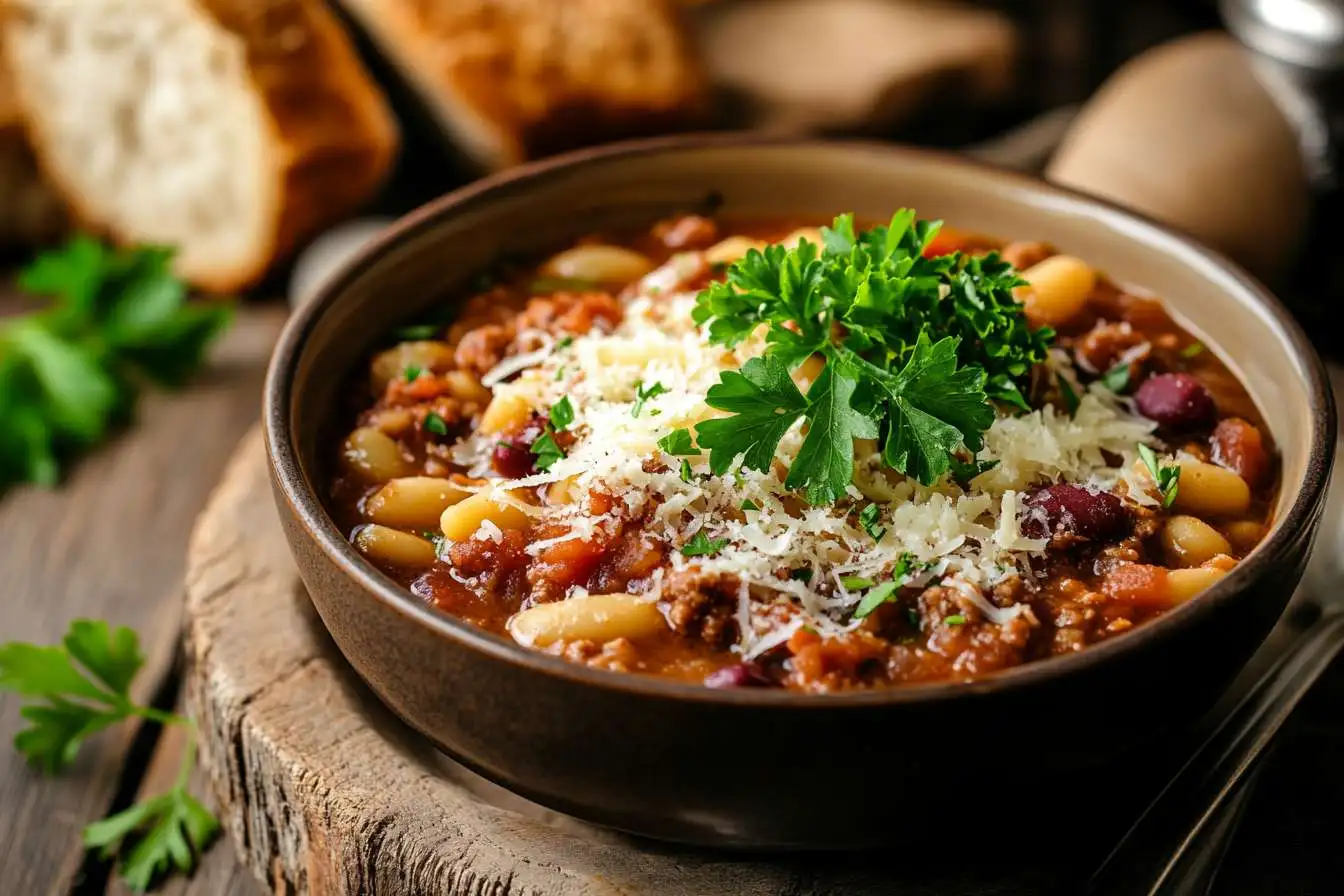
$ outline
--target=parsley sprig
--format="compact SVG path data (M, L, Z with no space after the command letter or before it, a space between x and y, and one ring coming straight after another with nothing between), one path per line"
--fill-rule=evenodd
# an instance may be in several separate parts
M186 287L171 271L172 250L158 246L116 251L88 237L76 237L65 247L42 254L18 276L18 286L31 295L55 299L47 309L0 321L0 490L19 481L52 486L60 477L62 460L101 441L113 426L130 419L140 388L150 384L170 388L182 386L201 364L209 345L232 318L230 307L219 303L188 304Z
M1179 464L1162 464L1155 453L1147 444L1139 443L1137 447L1138 454L1151 475L1161 497L1163 509L1170 508L1176 499L1181 471Z
M187 791L187 780L195 758L195 730L188 718L139 704L130 697L130 685L144 661L134 631L124 627L113 628L103 621L76 620L59 645L41 646L16 641L0 646L0 688L34 699L19 711L29 725L15 736L14 745L33 765L52 775L71 765L85 739L118 722L139 718L165 725L180 724L188 727L187 747L178 780L169 791L87 826L82 834L85 848L98 850L103 858L119 857L121 874L132 891L144 892L167 870L191 873L199 856L219 832L218 820Z
M822 231L823 246L804 241L789 249L779 244L751 251L698 296L693 320L708 327L710 342L733 347L764 325L766 350L736 371L725 371L707 394L707 404L732 415L697 424L694 435L700 448L709 451L711 471L722 476L740 455L744 467L766 471L784 434L801 418L809 425L803 444L786 477L786 487L801 490L811 504L836 502L853 480L853 439L879 438L885 464L928 485L949 471L957 452L977 453L995 416L992 400L1027 408L1022 388L1034 365L1043 360L1053 331L1031 329L1011 290L1025 283L995 253L981 258L955 253L925 259L922 251L938 232L941 222L917 221L912 210L901 210L886 227L856 233L852 216L842 215ZM826 362L804 396L794 384L790 371L816 354Z

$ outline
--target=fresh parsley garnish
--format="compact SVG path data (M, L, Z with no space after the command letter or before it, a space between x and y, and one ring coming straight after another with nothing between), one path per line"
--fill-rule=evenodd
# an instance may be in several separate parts
M725 371L706 397L710 406L733 414L697 425L696 442L711 453L711 469L720 476L740 454L744 467L767 471L783 435L800 419L809 425L803 444L788 473L785 486L801 490L813 505L838 500L853 479L853 439L879 438L885 464L928 485L949 469L953 453L963 447L975 453L995 415L990 399L1026 407L1021 390L1035 364L1043 360L1053 331L1031 330L1012 289L1024 283L996 253L982 258L955 253L928 259L921 254L941 223L915 220L914 211L902 210L885 226L856 234L852 216L843 215L822 231L823 247L804 240L791 249L778 244L751 251L699 295L692 319L708 328L710 342L732 347L765 324L766 351L736 371ZM790 371L816 354L826 362L805 397L792 382Z
M103 621L76 620L58 646L40 646L16 641L0 646L0 688L33 699L19 713L30 724L16 735L14 745L32 764L49 773L59 773L71 764L84 740L115 723L142 718L163 725L187 725L189 733L183 764L175 786L169 791L88 826L83 831L84 847L98 850L103 859L118 856L121 874L131 891L144 892L166 871L192 872L200 855L220 831L217 819L186 790L187 778L194 764L195 729L187 718L136 703L130 695L131 683L144 661L135 632L125 627L113 628Z
M954 480L964 489L968 488L971 481L983 473L995 468L999 463L998 459L983 460L974 458L968 461L964 461L954 455L951 460L951 472Z
M920 565L913 555L907 552L901 555L893 567L890 580L876 586L866 593L857 606L854 613L854 619L864 619L880 606L896 596L898 588L902 586Z
M446 422L440 414L430 411L426 416L424 420L424 429L433 434L442 436L448 434L448 427Z
M631 409L631 416L637 418L644 407L646 402L671 390L658 381L646 386L640 381L635 383L636 400Z
M564 335L555 343L554 350L559 351L568 348L574 341L572 335Z
M694 476L689 461L683 457L680 464L680 479L685 483L692 483Z
M965 624L967 620L965 616L960 614L954 614L946 617L943 620L946 625L953 626L959 626Z
M1109 369L1101 378L1102 384L1111 391L1120 394L1129 388L1131 377L1131 364L1122 360Z
M399 341L422 341L435 339L443 328L439 324L425 323L405 326L393 331L393 338Z
M566 429L574 422L575 414L571 400L567 395L553 405L549 412L549 419L551 424L557 431Z
M555 376L555 381L560 381L564 379L566 371L566 369L564 366L560 366L557 370Z
M407 383L417 380L422 375L424 371L422 367L412 365L406 367L403 372L404 378Z
M725 538L710 539L703 530L699 530L680 550L681 555L689 557L714 555L727 545L729 540Z
M1056 372L1056 383L1067 413L1071 417L1075 416L1080 404L1080 399L1070 380L1062 374Z
M1180 350L1180 356L1185 359L1191 359L1202 353L1205 349L1204 345L1199 342L1194 342Z
M741 502L740 508L744 511L759 511L760 507L755 502L750 499L746 499Z
M172 389L184 385L203 363L207 349L231 321L232 307L220 302L188 304L186 285L171 273L172 250L160 247L112 249L88 237L75 237L64 247L41 254L18 277L18 286L29 294L54 300L41 310L0 320L0 491L19 481L53 486L59 478L63 461L103 440L113 426L130 420L140 392L150 384Z
M878 524L881 512L879 505L875 504L867 504L860 513L859 520L862 527L866 533L876 541L880 541L886 530Z
M873 587L875 583L872 579L856 576L844 576L840 578L841 584L848 590L860 590Z
M789 577L792 580L807 583L811 580L813 573L812 568L803 567L790 570Z
M686 429L679 429L669 433L657 442L659 449L670 456L688 456L700 453L695 446L690 431Z
M552 431L546 429L528 448L535 458L535 466L542 471L546 471L558 461L566 456L564 451L555 440Z
M1177 495L1181 469L1178 464L1165 465L1160 462L1157 456L1149 446L1139 442L1137 447L1140 457L1150 473L1162 498L1162 506L1167 509L1172 506Z

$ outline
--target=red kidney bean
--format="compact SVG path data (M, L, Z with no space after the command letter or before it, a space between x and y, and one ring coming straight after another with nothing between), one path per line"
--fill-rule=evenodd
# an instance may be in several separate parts
M1184 429L1210 422L1216 417L1216 406L1212 394L1200 380L1188 373L1166 373L1153 376L1143 382L1134 395L1135 405L1140 414L1170 429Z
M1030 510L1020 525L1024 534L1032 538L1044 538L1059 534L1070 535L1092 540L1104 539L1122 533L1126 522L1126 513L1122 500L1113 494L1070 483L1058 483L1038 489L1027 496L1025 502Z
M522 478L534 472L534 464L535 458L527 446L511 441L502 441L496 444L491 456L491 466L500 476L508 478Z
M757 664L750 662L744 662L721 668L709 674L704 680L705 686L717 689L727 689L743 687L753 687L774 686L775 682L768 678Z

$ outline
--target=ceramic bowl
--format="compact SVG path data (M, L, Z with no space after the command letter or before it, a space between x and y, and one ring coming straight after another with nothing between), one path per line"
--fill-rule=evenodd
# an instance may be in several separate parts
M914 148L729 135L644 141L568 155L474 183L409 215L369 246L292 318L274 355L266 387L265 422L275 495L292 550L314 604L340 650L377 695L405 721L474 771L540 804L589 821L654 838L719 846L824 847L898 842L919 832L975 829L954 837L1002 837L1032 805L1074 814L1125 764L1208 708L1275 623L1302 572L1320 515L1335 434L1334 411L1323 368L1307 339L1278 301L1228 260L1148 220L1025 176ZM502 256L553 248L578 235L707 206L728 215L826 218L840 210L879 220L901 205L1001 238L1045 240L1169 301L1177 318L1228 361L1258 403L1281 452L1282 485L1267 538L1235 570L1204 595L1129 633L1075 654L1036 662L968 684L935 684L816 697L772 690L721 691L582 667L536 653L428 608L355 553L324 508L323 495L339 432L340 391L384 333L462 291L471 277Z

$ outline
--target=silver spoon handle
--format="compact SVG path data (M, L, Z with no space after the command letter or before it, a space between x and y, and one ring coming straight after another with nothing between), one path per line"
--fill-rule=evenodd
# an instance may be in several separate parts
M1240 701L1179 770L1089 881L1086 896L1155 896L1171 892L1184 859L1206 833L1249 770L1300 701L1344 645L1344 611L1324 614L1292 640L1280 659Z

